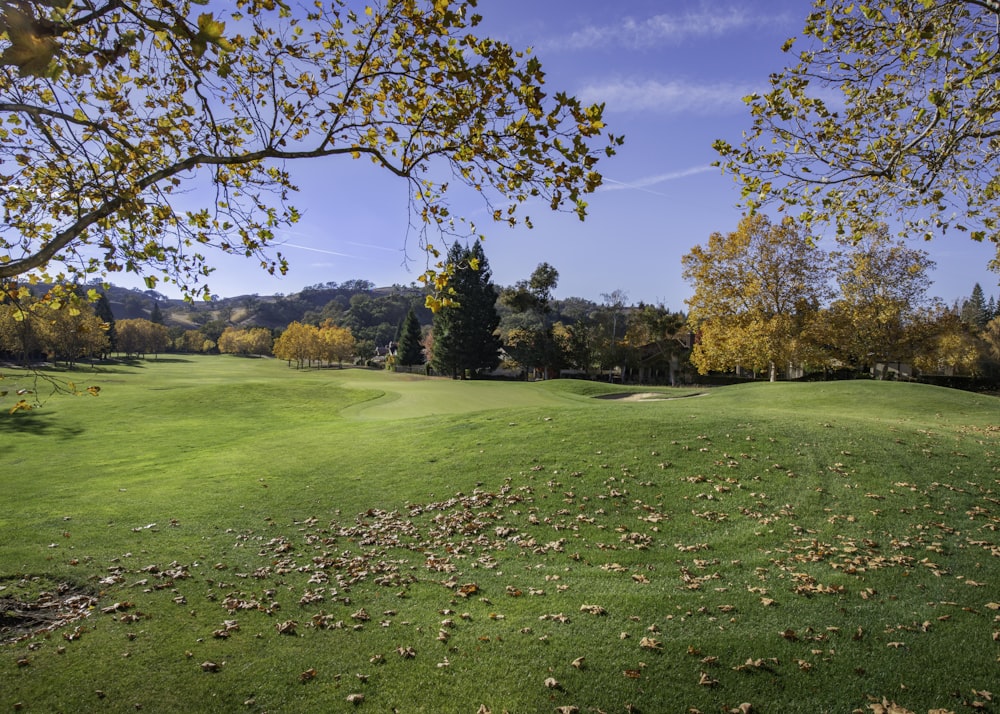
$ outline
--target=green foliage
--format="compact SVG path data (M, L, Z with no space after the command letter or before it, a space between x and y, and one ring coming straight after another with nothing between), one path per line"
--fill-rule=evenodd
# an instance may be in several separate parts
M424 363L424 358L422 342L423 337L421 327L412 308L408 313L403 324L397 350L397 357L399 365L408 366L420 365Z
M633 403L589 398L613 387L589 382L463 384L369 371L290 372L274 361L222 357L121 367L108 394L85 406L74 400L6 421L5 460L45 462L46 469L10 468L0 532L0 599L34 601L66 584L93 606L90 616L35 637L0 645L3 679L0 706L44 711L143 710L356 711L349 694L364 694L363 708L381 711L546 711L565 706L606 711L711 711L747 703L762 712L854 711L885 700L912 711L971 709L995 681L996 543L996 399L941 389L874 382L750 385L672 401ZM107 439L83 438L96 421Z
M83 3L1 0L0 15L5 32L0 38L0 158L4 167L5 217L0 237L0 280L43 269L58 256L72 277L128 271L143 275L151 289L160 278L175 282L190 295L212 296L204 281L212 270L208 249L254 258L270 273L286 272L286 258L271 250L277 230L300 219L289 199L296 189L288 166L304 158L364 159L407 182L421 246L434 256L429 233L480 235L477 227L452 215L449 192L461 187L483 198L495 221L512 225L531 220L520 212L529 198L540 198L552 209L586 215L584 196L600 186L599 157L613 154L621 139L604 135L603 105L586 106L564 92L543 93L544 73L537 59L504 43L474 34L480 21L475 0L380 0L361 13L344 0L308 6L267 0L247 0L205 12L200 1ZM212 196L209 202L178 207L173 195ZM422 278L440 290L443 284L433 267ZM443 174L452 178L445 184L433 179Z
M463 247L456 241L448 252L447 263L453 272L449 285L450 298L456 303L442 308L435 313L433 323L433 367L443 374L464 378L467 372L472 376L494 369L499 363L500 340L495 334L499 321L496 305L498 292L491 280L492 274L481 243L477 241L469 247Z
M829 222L843 235L862 234L872 226L899 218L905 235L927 237L959 230L977 241L990 240L1000 248L1000 211L996 198L1000 189L1000 146L993 140L1000 103L1000 86L997 82L996 27L1000 11L997 3L966 0L915 3L908 0L877 0L862 4L815 0L800 38L786 42L784 51L794 50L799 63L771 76L769 91L747 97L752 124L739 147L719 139L715 144L725 170L742 181L744 202L752 210L768 202L795 207L805 222ZM1000 270L1000 253L991 266Z

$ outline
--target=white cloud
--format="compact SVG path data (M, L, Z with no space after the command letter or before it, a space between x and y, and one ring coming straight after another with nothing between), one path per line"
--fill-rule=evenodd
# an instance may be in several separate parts
M551 38L542 44L548 49L588 50L600 47L617 46L633 49L643 49L662 44L678 45L688 40L722 36L737 31L774 24L774 16L763 17L753 14L744 8L736 6L722 7L706 5L680 14L661 14L642 19L626 17L614 24L586 26L566 36Z
M578 98L585 103L605 103L607 111L651 111L668 114L713 114L745 111L743 97L754 92L754 88L727 83L707 84L697 84L675 81L662 82L655 80L625 80L593 83L584 87L577 92Z

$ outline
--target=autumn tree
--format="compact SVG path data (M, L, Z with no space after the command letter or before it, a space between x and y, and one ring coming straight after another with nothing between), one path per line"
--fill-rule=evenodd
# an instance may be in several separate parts
M908 247L905 242L893 239L886 226L843 239L844 249L832 255L839 295L830 308L830 320L833 328L832 343L837 355L844 363L869 367L912 358L912 332L921 309L926 303L930 282L929 273L935 265L924 251Z
M914 366L924 372L951 375L967 375L976 376L979 372L979 365L983 356L980 340L971 332L958 313L942 306L937 306L929 310L921 311L919 330L923 334L919 346L915 351Z
M987 347L989 355L995 360L1000 361L1000 317L996 317L987 324L982 333L982 337Z
M142 318L120 320L116 322L117 338L116 350L129 356L137 356L149 353L157 354L165 350L169 344L169 333L166 327Z
M447 254L447 265L453 274L449 284L450 297L456 303L441 308L433 317L433 366L438 371L456 378L474 377L481 373L493 370L499 363L500 340L495 332L499 322L496 306L498 292L492 281L492 274L480 241L476 241L469 247L464 247L456 241Z
M41 343L53 362L61 359L71 366L80 358L92 358L106 352L110 346L107 331L108 325L98 316L91 305L84 303L73 308L54 310L45 310L45 315L36 317L37 323L41 325Z
M894 217L901 219L904 234L929 237L951 231L967 232L974 240L996 242L999 256L990 265L1000 270L1000 144L995 140L1000 126L1000 84L995 81L1000 65L997 41L1000 3L981 0L873 0L862 3L815 0L800 39L786 41L784 50L797 53L798 63L771 77L769 91L747 97L753 124L737 147L722 139L714 143L724 169L741 179L745 203L753 209L771 201L796 207L802 220L832 222L842 236L859 234Z
M828 292L825 280L825 253L810 242L802 227L789 217L777 224L760 214L743 217L736 231L727 234L713 233L705 246L699 245L682 258L683 276L694 287L694 295L686 301L690 308L689 322L699 338L691 359L701 373L738 368L768 371L770 380L776 380L779 366L808 360L812 355L808 344L801 336L817 313Z
M403 323L397 349L397 358L398 364L408 367L424 364L424 349L422 343L423 336L421 327L414 311L410 308Z
M418 242L433 253L429 231L480 233L472 223L463 225L450 209L450 192L463 187L484 198L489 216L503 224L531 223L522 210L529 199L538 199L551 208L586 215L585 196L601 185L598 157L612 154L620 139L603 134L603 105L586 106L564 92L543 93L544 71L531 54L477 34L476 0L377 0L362 12L346 0L309 5L270 0L248 0L206 8L204 2L5 0L0 3L0 141L4 211L0 226L0 281L46 268L55 259L67 275L137 272L152 286L159 278L175 282L189 294L211 295L203 280L212 270L208 249L250 257L270 272L286 272L286 258L270 250L277 230L300 218L289 200L296 188L288 165L300 160L336 157L366 160L407 182Z
M274 342L273 353L276 358L286 360L290 367L293 362L298 370L320 357L320 342L319 331L317 327L296 322L291 323Z
M355 340L350 328L338 326L331 321L325 321L319 328L319 350L318 357L325 360L330 364L336 362L342 367L344 361L353 357L355 346Z
M42 321L31 319L32 313L40 307L37 299L26 290L18 295L0 296L0 351L9 353L23 364L27 365L32 354L39 352L42 348L44 336Z
M252 328L242 329L227 327L220 336L217 345L218 349L222 353L249 355L266 355L271 353L273 341L270 330L263 328ZM203 344L199 346L198 352Z

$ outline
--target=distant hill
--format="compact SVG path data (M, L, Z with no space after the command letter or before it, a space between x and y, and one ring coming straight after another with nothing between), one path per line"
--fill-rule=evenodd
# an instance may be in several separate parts
M209 301L172 299L154 290L129 289L112 285L104 291L110 304L115 319L151 318L155 305L161 314L163 323L169 327L185 329L198 329L210 323L223 323L227 326L281 329L294 321L317 322L328 318L349 326L360 339L371 339L379 343L392 340L410 307L414 309L421 324L431 324L431 312L423 306L425 293L421 288L400 285L377 287L365 280L351 280L342 284L330 283L308 287L297 293L265 296L253 294L217 298Z

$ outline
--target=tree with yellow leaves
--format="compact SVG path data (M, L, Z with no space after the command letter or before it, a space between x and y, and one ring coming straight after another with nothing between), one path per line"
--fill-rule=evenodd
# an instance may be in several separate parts
M699 372L748 368L754 371L768 370L770 381L776 380L779 369L792 362L801 362L809 357L805 343L798 338L815 318L828 292L825 277L825 253L814 246L797 223L789 218L775 224L761 214L743 217L736 231L727 234L713 233L706 246L699 245L682 258L683 276L694 286L694 295L686 301L690 308L689 323L699 337L691 358Z
M471 222L463 227L450 210L449 193L462 186L485 200L488 215L502 224L531 223L521 210L529 199L539 198L553 209L586 214L584 196L600 186L599 157L612 154L621 139L604 134L603 105L586 106L565 92L543 93L544 72L536 57L477 34L476 0L376 0L363 9L347 0L295 5L278 0L239 0L207 9L198 0L0 0L0 187L5 211L0 222L0 285L59 260L69 277L130 271L144 275L150 288L161 278L175 282L189 294L211 295L203 280L213 271L207 248L254 258L269 272L286 272L286 258L270 250L276 231L300 218L289 200L296 188L288 166L303 159L366 159L407 183L421 246L436 256L428 232L481 234ZM445 283L433 268L423 278L441 288Z

